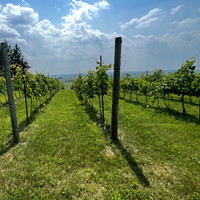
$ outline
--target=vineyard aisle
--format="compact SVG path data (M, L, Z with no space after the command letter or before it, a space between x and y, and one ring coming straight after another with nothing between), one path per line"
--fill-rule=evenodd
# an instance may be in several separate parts
M0 152L0 199L14 200L31 199L134 199L197 199L198 194L190 191L187 193L182 183L187 179L188 172L185 170L185 176L179 177L178 170L170 165L166 165L166 160L162 160L155 159L141 149L131 147L131 153L121 141L111 141L96 123L97 119L95 110L86 108L85 104L78 99L74 91L70 90L60 90L52 99L49 104L43 107L40 114L31 125L20 134L21 142L17 145L4 152ZM194 190L198 187L194 185ZM139 142L141 138L136 141Z

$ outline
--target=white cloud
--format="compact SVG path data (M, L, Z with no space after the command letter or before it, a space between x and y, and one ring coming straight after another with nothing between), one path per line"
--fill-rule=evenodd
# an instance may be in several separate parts
M16 37L21 37L21 36L16 30L11 28L4 24L1 24L0 27L0 34L1 38L6 38L4 37L8 38L7 37L9 38Z
M128 22L124 23L125 24L120 24L120 28L123 29L124 29L135 23L139 25L136 26L136 28L143 27L148 27L151 22L159 20L159 18L157 17L153 17L155 16L159 14L160 14L160 9L156 8L152 10L151 10L148 14L140 18L134 18Z
M136 46L140 47L144 47L148 44L151 39L155 38L155 35L144 36L140 34L136 35L134 35L133 38L135 39L134 42Z
M31 6L24 0L21 1L25 4L23 5L29 7Z
M167 33L162 36L158 37L155 35L151 35L145 36L138 34L140 35L135 35L133 36L134 40L134 45L135 43L136 47L146 47L150 42L154 41L153 43L155 43L155 41L168 44L168 47L174 48L173 47L177 48L188 47L192 48L193 47L198 47L198 46L200 43L200 30L198 31L185 31L175 35ZM152 47L153 48L154 48L153 44Z
M6 24L11 25L25 25L36 24L38 21L38 14L34 12L35 11L31 8L26 7L22 7L11 4L6 4L5 8L4 6L0 14L3 15L6 20Z
M169 47L174 47L178 48L185 47L191 48L198 47L200 43L200 30L198 31L190 31L180 32L179 34L175 35L166 34L160 37L157 37L155 38L161 42L165 42L167 43Z
M5 40L5 39L9 42L15 42L13 43L19 42L17 43L22 43L26 44L26 40L19 38L21 37L20 33L19 33L14 29L11 28L4 24L1 24L0 27L0 40Z
M73 7L70 10L70 14L61 18L65 20L65 23L71 23L69 24L76 23L80 23L89 19L92 20L91 14L92 15L93 13L96 17L98 9L98 8L92 5L85 3L81 1L71 0L74 2L69 4Z
M94 3L94 5L89 4L81 1L72 0L73 3L70 3L69 6L73 7L71 8L70 9L70 14L61 18L65 20L65 25L68 24L81 23L84 21L88 20L92 20L92 16L97 17L98 15L98 11L102 9L109 9L109 3L106 1L105 0Z
M61 31L60 30L55 28L55 26L51 24L49 20L44 20L37 23L33 28L32 26L29 30L25 31L25 35L27 36L30 41L31 42L36 43L33 41L37 41L39 43L37 44L42 44L44 48L45 47L48 48L52 47L53 44L56 43L58 37L60 37L61 33Z
M148 27L151 22L159 20L160 19L155 17L150 19L149 19L143 22L139 23L140 24L136 26L136 28L143 27Z
M197 23L200 19L200 17L195 19L189 18L185 19L178 23L178 29L181 28L188 28L192 26Z
M176 23L176 21L174 21L168 24L172 25Z
M180 9L181 11L181 8L185 5L180 5L176 7L171 9L171 13L169 14L173 15L179 11Z
M109 9L110 6L108 2L104 0L97 2L93 5L101 9Z
M0 24L5 24L7 19L7 17L0 13Z

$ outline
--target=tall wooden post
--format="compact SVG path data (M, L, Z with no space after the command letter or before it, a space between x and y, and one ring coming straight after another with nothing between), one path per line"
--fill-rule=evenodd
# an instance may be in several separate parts
M26 93L26 89L25 76L25 71L23 62L23 58L22 61L22 67L24 78L23 82L24 86L24 90L25 100L26 112L27 126L29 125L29 122L28 111L27 98Z
M120 74L121 56L122 38L123 37L119 37L115 38L115 50L114 67L114 72L113 89L113 96L112 107L111 132L111 136L113 139L117 139L118 135L118 115L119 99L120 81Z
M104 116L104 106L103 95L104 97L103 90L103 81L102 84L101 92L102 100L102 116L103 126L105 121ZM102 66L102 57L100 54L100 66Z
M200 119L200 98L199 100L199 121Z
M13 93L11 78L11 76L9 66L7 51L7 43L5 42L3 43L1 43L2 58L5 74L7 90L9 105L10 114L12 127L13 133L14 142L18 143L20 140L19 134L19 130L17 120L15 108Z

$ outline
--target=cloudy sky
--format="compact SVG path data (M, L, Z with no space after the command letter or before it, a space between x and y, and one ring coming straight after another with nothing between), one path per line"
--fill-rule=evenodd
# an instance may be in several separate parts
M151 70L161 68L165 70L178 69L184 61L196 55L196 65L200 66L200 0L145 0L85 0L81 1L77 0L43 0L39 1L33 0L0 0L0 41L2 42L6 39L12 47L18 43L25 58L31 66L31 70L41 72L53 74L69 74L81 72L84 73L91 69L95 69L95 62L94 58L99 60L99 56L102 55L104 64L114 63L114 52L115 38L121 36L123 41L122 44L122 54L121 67L123 71L132 71Z

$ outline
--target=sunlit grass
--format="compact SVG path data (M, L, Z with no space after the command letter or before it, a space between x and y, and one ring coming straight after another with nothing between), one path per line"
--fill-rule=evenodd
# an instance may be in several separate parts
M68 83L62 82L64 85L66 90L72 89L71 88L71 86L72 82Z
M198 98L192 97L192 104L189 103L189 97L185 98L186 103L185 105L187 114L183 117L182 112L182 105L178 96L174 95L172 100L169 100L170 110L165 109L165 106L162 99L160 99L159 107L157 107L157 102L151 103L152 97L148 97L149 103L147 106L144 95L139 95L139 102L135 101L135 95L132 95L132 100L131 102L127 93L125 100L121 99L119 101L119 138L122 143L132 154L136 158L138 158L138 162L147 174L148 179L151 185L155 187L155 191L159 190L160 195L156 198L167 198L166 194L170 196L171 195L178 199L184 198L189 199L196 195L200 198L196 193L200 193L200 145L200 128L198 116L199 116ZM111 112L112 104L111 97L105 96L105 116L109 125L111 122ZM98 99L96 98L93 100L95 109L98 109Z
M5 102L4 103L0 105L0 151L3 151L10 147L10 145L14 145L12 143L12 131L10 115L9 108L9 104ZM17 119L19 129L20 133L27 125L26 116L25 102L25 98L21 95L20 97L18 93L15 96L14 94L15 107ZM31 109L31 104L30 99L27 99L28 104L28 108L29 124L31 124L34 119L37 118L40 111L40 108L39 101L38 101L36 106L35 100ZM43 104L48 103L48 99L45 103Z

